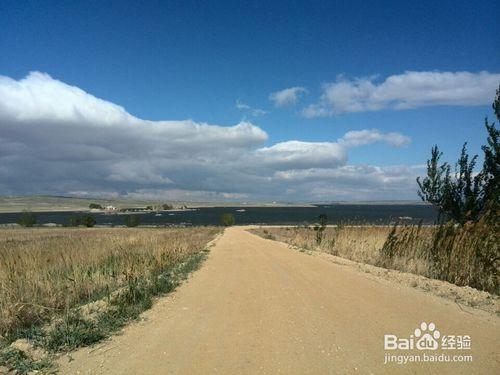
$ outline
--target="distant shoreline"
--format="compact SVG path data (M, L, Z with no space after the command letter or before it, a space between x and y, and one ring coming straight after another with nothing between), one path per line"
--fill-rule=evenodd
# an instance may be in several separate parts
M115 199L81 198L71 197L47 196L0 196L0 213L18 213L23 211L40 212L90 212L89 203L97 203L104 206L111 205L119 209L128 208L135 209L155 204L168 203L173 205L175 210L183 207L188 209L222 207L239 207L243 208L262 207L310 207L328 205L427 205L423 202L419 201L359 201L315 202L310 203L296 202L194 202L174 201L148 200L126 199L128 198Z

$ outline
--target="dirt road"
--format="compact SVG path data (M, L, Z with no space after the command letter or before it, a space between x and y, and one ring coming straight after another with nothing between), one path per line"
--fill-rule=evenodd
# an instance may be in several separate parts
M197 272L171 296L160 299L151 310L145 313L146 320L126 328L122 334L95 348L82 349L72 354L72 362L66 357L60 360L60 372L70 374L260 374L429 373L500 373L500 319L493 315L462 307L452 302L382 280L373 279L354 269L289 249L286 245L257 237L238 227L232 227L220 238L203 267ZM443 350L449 355L473 355L472 363L423 363L400 365L394 363L384 364L384 333L408 338L422 322L434 322L441 335L471 335L472 350ZM419 351L396 350L390 354L424 353Z

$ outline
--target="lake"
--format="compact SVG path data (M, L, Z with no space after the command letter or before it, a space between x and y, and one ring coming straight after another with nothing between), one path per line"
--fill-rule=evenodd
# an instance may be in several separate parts
M416 205L407 204L403 205L336 204L307 207L209 207L183 211L169 212L161 212L161 216L155 213L137 213L141 225L219 225L221 213L232 213L235 217L237 224L299 225L317 223L319 214L327 214L329 224L349 223L354 224L390 224L402 217L407 217L408 222L416 223L421 221L425 224L432 224L436 219L436 212L433 207L426 205ZM53 223L66 225L71 217L80 216L86 213L78 212L42 212L36 213L38 224ZM96 220L98 225L124 225L125 214L90 213ZM14 223L18 221L20 213L0 213L0 224Z

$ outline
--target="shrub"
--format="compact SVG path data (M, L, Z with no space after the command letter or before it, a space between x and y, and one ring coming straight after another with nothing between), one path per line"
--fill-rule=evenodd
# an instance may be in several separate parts
M94 203L90 203L89 206L90 209L103 209L103 208L100 204Z
M235 218L233 214L229 213L223 213L220 218L220 221L222 225L227 226L231 226L235 224Z
M81 223L87 227L94 227L94 226L96 223L96 221L94 217L90 215L85 215L82 219Z
M37 222L37 218L35 214L29 211L24 211L21 215L17 223L22 226L27 227L33 227Z
M139 224L139 217L136 215L127 215L124 220L124 224L128 227L137 227Z
M82 221L80 217L77 216L69 218L68 225L68 226L73 227L77 227L81 225L82 225Z
M320 245L323 239L323 234L326 228L327 222L328 222L328 218L326 214L320 214L318 218L319 220L319 225L314 227L314 229L316 232L316 242L319 246Z
M170 204L165 203L165 204L162 205L162 209L164 210L168 210L173 209L173 206Z

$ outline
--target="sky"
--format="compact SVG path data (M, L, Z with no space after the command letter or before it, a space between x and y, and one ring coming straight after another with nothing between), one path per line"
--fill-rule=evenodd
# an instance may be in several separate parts
M0 195L60 195L90 197L120 197L200 201L263 201L418 200L415 177L425 175L425 164L434 143L444 152L444 160L454 162L466 140L471 153L480 153L486 138L484 117L493 118L491 104L500 82L499 4L495 1L346 1L252 1L248 2L136 1L79 2L2 0L0 10Z

